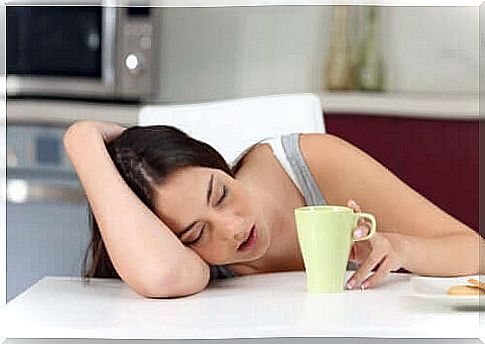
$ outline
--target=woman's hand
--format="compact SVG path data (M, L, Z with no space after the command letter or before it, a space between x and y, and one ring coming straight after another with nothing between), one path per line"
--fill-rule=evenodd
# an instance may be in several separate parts
M349 260L361 264L359 268L349 280L346 285L347 289L352 289L358 287L365 289L376 286L379 283L392 271L397 270L403 266L403 256L400 244L400 233L387 233L377 232L368 240L354 242L351 251ZM368 220L361 218L358 223L358 227L354 231L354 238L358 239L367 235L370 228L370 224ZM355 201L349 200L347 205L356 212L361 212L360 206ZM367 276L373 269L377 269L374 273L368 277Z

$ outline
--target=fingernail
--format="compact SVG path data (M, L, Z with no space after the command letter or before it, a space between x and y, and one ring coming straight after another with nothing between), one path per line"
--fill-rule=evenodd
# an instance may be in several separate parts
M347 283L346 285L347 289L351 290L355 285L355 281L353 280L352 280L348 282Z
M349 204L355 206L357 205L355 201L353 200L349 200Z
M364 282L361 286L362 290L367 289L369 286L369 282Z
M358 227L360 228L358 228L354 231L354 235L356 238L360 238L364 236L364 232L362 228Z

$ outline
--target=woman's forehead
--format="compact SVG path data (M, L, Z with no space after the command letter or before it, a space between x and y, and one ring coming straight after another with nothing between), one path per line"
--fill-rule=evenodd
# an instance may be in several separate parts
M182 200L189 198L200 197L200 193L207 188L207 185L212 175L210 171L199 168L187 168L173 173L160 185L156 186L157 192L157 198L160 202L167 203L173 203L173 201Z
M161 187L169 189L171 188L189 185L193 185L195 183L206 183L212 175L218 174L218 170L213 169L199 166L195 167L190 166L176 170L169 175Z
M183 215L183 213L192 212L206 205L207 194L211 183L213 187L215 182L217 171L212 169L200 167L188 167L175 172L161 185L157 186L156 207L160 216L165 217L171 214L176 214Z

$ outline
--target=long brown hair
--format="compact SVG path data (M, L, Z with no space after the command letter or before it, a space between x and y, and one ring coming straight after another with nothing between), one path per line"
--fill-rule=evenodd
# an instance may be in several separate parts
M158 125L145 127L135 126L127 129L117 138L107 144L106 148L118 171L126 183L147 207L154 212L152 196L154 186L162 184L171 173L183 167L196 166L220 169L234 178L234 172L240 167L240 163L232 170L221 155L217 151L207 144L190 137L179 129L169 126ZM91 238L90 243L86 251L82 265L82 274L85 282L92 278L120 278L112 263L105 246L97 223L91 208L89 206L89 219L91 231Z

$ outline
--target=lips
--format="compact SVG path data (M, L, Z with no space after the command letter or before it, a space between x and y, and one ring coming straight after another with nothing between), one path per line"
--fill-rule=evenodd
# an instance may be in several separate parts
M245 251L253 247L256 239L256 230L255 225L253 225L248 236L245 241L244 240L238 248L238 250L243 251Z

